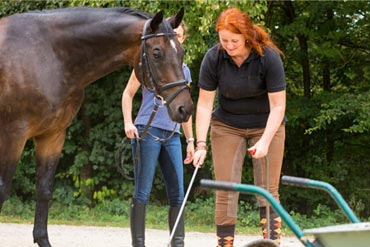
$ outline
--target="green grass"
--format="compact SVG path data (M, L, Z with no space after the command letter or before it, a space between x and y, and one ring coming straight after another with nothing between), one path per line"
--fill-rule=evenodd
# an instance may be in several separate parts
M49 224L78 225L100 226L129 227L129 201L117 200L103 202L92 208L79 205L64 205L57 202L53 202L49 211ZM213 222L214 206L213 198L205 200L197 200L194 202L188 202L186 209L186 227L187 231L208 232L215 232L215 227ZM325 206L319 205L314 211L311 216L302 215L294 212L289 212L299 227L305 229L331 225L342 224L349 223L340 211L333 211ZM16 198L12 198L5 202L0 217L0 222L17 223L33 223L34 211L35 206L34 202L28 203L24 203ZM260 234L259 223L258 209L241 201L239 209L239 215L237 227L238 234ZM147 206L147 213L146 222L148 228L159 229L167 229L167 206L152 203ZM283 235L294 235L284 223L283 226Z

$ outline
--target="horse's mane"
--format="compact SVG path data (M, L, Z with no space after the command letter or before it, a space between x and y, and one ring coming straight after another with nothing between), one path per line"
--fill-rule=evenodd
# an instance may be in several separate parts
M139 10L134 9L127 7L104 8L83 7L71 7L67 8L53 9L28 11L28 13L43 14L63 13L76 11L77 12L81 11L83 12L87 10L96 11L118 12L119 13L126 14L134 16L145 19L148 19L153 17L154 16L150 13Z
M133 8L123 7L119 7L115 8L110 8L118 12L127 14L136 16L141 17L145 19L148 19L153 17L153 15L149 13L139 10L131 9Z

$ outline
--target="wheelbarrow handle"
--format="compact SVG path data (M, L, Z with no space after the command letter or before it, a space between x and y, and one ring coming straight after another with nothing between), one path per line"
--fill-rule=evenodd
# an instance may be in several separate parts
M231 191L235 191L236 189L236 183L231 182L227 182L217 181L205 179L201 179L200 182L201 185L205 187L221 190Z
M297 177L289 176L282 176L281 180L283 184L287 185L291 185L303 187L308 187L310 182L310 179Z
M291 185L310 188L323 190L327 192L335 201L342 210L349 220L353 223L359 223L360 221L354 213L338 191L331 184L321 181L304 178L287 176L283 176L281 179L282 183L287 185Z

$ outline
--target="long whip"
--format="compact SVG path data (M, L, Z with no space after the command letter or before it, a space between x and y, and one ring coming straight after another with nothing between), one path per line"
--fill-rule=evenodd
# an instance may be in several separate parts
M187 201L187 199L189 195L193 184L199 168L200 168L200 164L197 164L197 165L194 171L190 182L186 193L183 201L181 207L174 225L168 242L167 247L169 247L171 246L171 242L173 238L177 227L183 212L185 205Z

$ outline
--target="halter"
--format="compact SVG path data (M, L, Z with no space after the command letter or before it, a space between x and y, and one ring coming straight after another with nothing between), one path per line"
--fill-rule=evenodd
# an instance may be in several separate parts
M149 60L149 56L147 54L147 49L146 40L153 38L161 37L165 36L169 37L172 36L176 36L176 32L164 32L152 34L146 34L147 27L150 21L150 19L145 22L143 30L143 35L141 38L141 49L140 66L145 65L147 73L147 77L149 80L151 86L154 90L156 97L160 99L163 105L169 105L182 90L189 89L188 83L185 79L167 83L163 85L159 85L153 76L153 72L152 67ZM181 86L169 99L165 100L161 95L162 92L166 90L177 86ZM144 76L141 77L144 79Z

